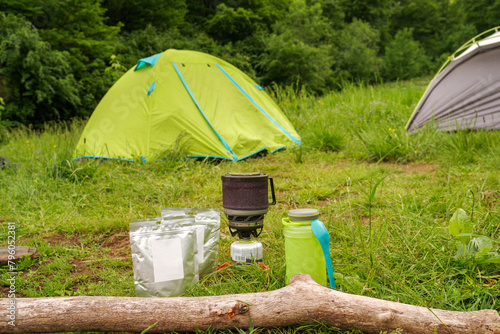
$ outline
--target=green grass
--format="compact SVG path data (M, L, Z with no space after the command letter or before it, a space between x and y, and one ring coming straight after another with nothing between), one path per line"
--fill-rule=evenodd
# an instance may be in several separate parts
M21 272L17 288L20 295L32 297L86 295L134 296L133 272L127 226L132 220L159 216L162 207L209 207L222 209L221 175L231 172L261 171L274 178L278 202L265 217L265 230L259 240L264 244L264 262L269 268L232 266L207 276L186 292L185 296L201 296L274 290L285 285L284 243L281 220L291 208L318 208L331 236L331 252L337 285L345 292L429 307L465 311L484 309L500 309L500 265L456 258L459 242L447 231L450 218L459 207L472 217L473 234L486 236L494 241L491 253L498 253L500 234L500 133L488 131L445 133L437 132L430 127L412 135L405 133L404 127L424 89L425 80L375 86L350 86L320 98L288 89L275 90L274 97L297 128L305 143L302 147L240 162L195 161L183 158L179 151L172 151L168 160L144 164L116 161L71 161L71 155L84 123L48 126L42 133L23 128L8 133L9 143L0 148L0 154L13 161L11 167L0 171L0 235L6 235L8 221L16 222L17 245L37 247L40 257L18 261L18 268ZM226 217L221 214L220 264L230 261L229 246L235 240L229 234ZM316 332L340 332L320 325L268 330L274 333ZM2 284L6 284L6 268L2 268ZM353 334L358 331L342 331Z

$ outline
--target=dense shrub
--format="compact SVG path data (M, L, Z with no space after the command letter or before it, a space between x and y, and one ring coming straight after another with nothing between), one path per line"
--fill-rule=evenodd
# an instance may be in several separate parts
M412 36L412 29L405 29L397 32L397 33L393 40L389 42L385 49L385 55L383 59L383 75L387 80L406 79L425 75L429 73L429 59L424 50L417 41L414 40Z
M217 40L219 41L226 42L242 40L251 35L258 29L259 22L261 18L250 10L240 7L236 9L227 6L221 3L217 8L217 12L207 23L207 32Z
M339 43L337 48L335 48L335 53L337 62L336 66L340 71L342 80L368 82L374 82L379 76L381 61L378 55L378 50L379 36L378 32L367 23L355 19L352 23L348 24L340 33Z
M326 87L326 85L332 74L331 67L333 60L330 54L330 49L326 47L317 47L311 46L297 39L292 38L288 38L282 35L273 35L267 40L266 53L261 60L260 65L263 74L261 78L263 84L268 85L274 82L286 85L292 85L307 86L311 91L319 92Z
M334 31L329 23L322 15L321 7L318 3L309 7L301 2L294 2L290 7L287 18L275 25L273 34L265 37L265 51L258 65L264 85L273 82L280 84L289 85L297 84L306 86L317 93L328 87L332 75L333 57L331 53Z
M167 28L177 27L183 23L187 10L187 5L185 0L129 0L125 1L107 0L102 0L102 7L106 9L106 15L108 24L115 25L123 25L123 30L129 32L143 29L148 25L152 25L166 29Z
M81 104L79 93L81 86L73 76L68 53L59 51L53 50L49 44L41 39L37 29L24 19L9 15L1 14L0 19L0 77L2 84L0 88L0 94L5 100L5 110L2 117L12 123L27 124L40 124L47 121L74 117L73 111L79 108Z

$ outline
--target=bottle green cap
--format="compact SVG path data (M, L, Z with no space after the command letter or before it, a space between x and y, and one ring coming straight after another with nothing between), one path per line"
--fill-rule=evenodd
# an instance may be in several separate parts
M305 208L307 209L297 209L291 210L288 212L288 216L291 221L309 221L314 220L319 218L319 211L316 209L311 209Z

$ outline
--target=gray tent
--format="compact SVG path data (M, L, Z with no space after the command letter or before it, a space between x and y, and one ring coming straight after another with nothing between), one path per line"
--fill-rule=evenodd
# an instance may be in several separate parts
M463 129L500 129L500 33L494 28L485 32L468 42L453 54L430 83L417 106L406 127L407 131L413 131L423 126L429 122L434 122L436 129L445 131ZM478 41L477 38L492 32L494 33Z

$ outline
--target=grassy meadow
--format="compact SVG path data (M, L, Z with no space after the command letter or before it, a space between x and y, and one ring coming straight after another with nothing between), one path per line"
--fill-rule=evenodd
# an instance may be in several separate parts
M316 208L330 233L332 261L337 285L344 292L434 308L462 311L500 308L500 131L482 131L440 133L430 127L411 135L406 134L404 127L425 88L427 79L373 86L348 86L341 92L332 92L320 98L292 89L276 89L272 94L302 136L303 146L235 163L228 161L196 161L183 158L182 147L173 148L168 159L151 163L112 161L72 161L72 153L85 122L49 125L41 132L23 128L7 133L10 142L0 148L0 154L11 161L9 167L0 171L0 235L7 236L8 222L16 222L16 245L36 247L40 256L18 261L17 297L26 297L102 295L107 296L135 296L128 224L135 219L158 217L163 207L220 208L221 214L220 265L230 260L230 244L235 240L229 233L222 206L221 175L232 172L263 172L274 178L277 202L265 217L263 234L258 238L263 244L265 269L259 266L230 266L206 277L186 292L185 296L201 296L274 290L285 285L284 243L281 220L291 208ZM255 330L259 332L291 333L298 332L341 332L318 324L313 326ZM2 297L7 297L6 266L0 268ZM467 216L461 219L452 218L462 208ZM457 236L456 227L463 226L467 234ZM343 333L359 333L355 330Z

